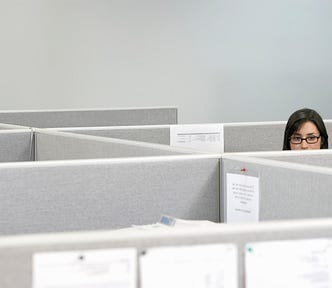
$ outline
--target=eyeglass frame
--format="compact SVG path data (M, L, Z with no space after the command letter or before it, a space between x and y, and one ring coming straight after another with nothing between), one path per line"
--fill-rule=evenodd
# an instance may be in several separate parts
M308 136L304 138L303 138L299 136L291 136L289 139L290 143L295 144L293 145L298 145L302 144L303 140L305 140L307 144L316 144L321 137L321 135L317 136L315 135L312 135ZM292 138L295 138L293 137L299 138L302 140L298 143L296 143L292 142ZM316 141L314 142L309 143L308 140L308 138L316 138Z

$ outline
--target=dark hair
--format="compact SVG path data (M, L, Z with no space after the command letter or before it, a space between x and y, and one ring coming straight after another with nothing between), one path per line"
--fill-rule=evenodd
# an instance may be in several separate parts
M328 136L326 128L324 123L320 115L314 110L306 108L304 108L294 112L289 118L287 123L285 129L284 135L283 150L291 150L290 145L290 138L294 132L298 131L303 123L310 121L315 124L320 134L321 138L321 149L328 149Z

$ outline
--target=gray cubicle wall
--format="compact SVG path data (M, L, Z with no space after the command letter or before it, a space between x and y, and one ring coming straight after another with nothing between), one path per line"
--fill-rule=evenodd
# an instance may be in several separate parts
M187 154L198 154L198 151L193 150L178 148L157 144L145 143L134 141L101 137L54 131L39 130L35 130L35 141L36 145L35 158L37 161L48 160L57 160L103 158L143 157L150 156L180 155Z
M137 125L135 126L97 127L74 127L50 129L48 130L57 130L74 133L89 135L104 137L114 138L128 140L139 141L143 142L161 144L166 145L170 145L170 125Z
M224 152L236 152L259 151L275 151L282 150L284 133L285 126L286 122L255 122L251 123L229 123L225 124L224 129Z
M271 121L271 122L224 123L224 150L226 153L260 151L278 151L282 150L284 133L286 122ZM60 129L60 130L69 132L85 134L97 136L108 137L161 144L170 145L170 125L138 126L126 127L75 127ZM329 134L332 135L332 120L325 120L326 127Z
M226 199L227 193L227 181L225 180L228 173L253 176L259 178L259 221L286 219L312 218L325 217L332 217L332 195L331 191L332 183L332 168L272 160L251 156L231 154L224 154L222 158L221 180L223 183L221 197L221 205L225 218L227 214ZM303 154L309 151L302 151Z
M22 129L16 130L0 130L0 162L11 162L30 161L34 161L34 134L31 130L27 129Z
M219 221L219 195L220 159L218 155L183 155L177 156L83 160L49 161L17 163L6 163L0 164L0 234L11 234L81 230L111 229L125 227L135 224L146 224L155 223L164 214L186 219Z
M189 228L149 229L127 229L115 231L98 231L36 235L0 237L0 288L32 288L32 258L35 253L44 252L67 251L80 251L100 249L107 249L132 247L137 248L139 253L151 247L175 246L222 243L234 243L238 250L238 270L239 288L245 288L244 281L244 250L246 243L258 241L307 239L332 237L332 219L314 219L310 220L263 222L254 224L236 225L226 225L220 224L213 226L202 226ZM137 288L140 288L139 280Z
M171 107L157 107L155 108L131 108L78 110L34 110L0 111L0 123L12 124L40 128L63 127L107 126L130 125L175 124L177 123L177 108Z

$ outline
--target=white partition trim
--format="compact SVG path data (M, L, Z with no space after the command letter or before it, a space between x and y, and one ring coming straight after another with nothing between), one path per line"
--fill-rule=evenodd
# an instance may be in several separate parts
M322 155L331 154L332 156L332 149L317 149L313 150L292 150L272 151L266 151L246 152L235 152L227 153L228 156L242 156L259 157L257 158L264 157L276 157L281 156L279 157L286 156L292 156L313 155Z
M30 162L8 162L0 163L0 169L5 168L14 168L44 167L49 167L72 166L79 166L95 164L96 165L101 165L128 163L151 162L161 162L167 160L178 161L182 161L196 159L211 159L220 158L219 154L192 154L188 155L175 155L159 156L139 157L117 158L109 158L87 159L63 160L54 160Z
M13 129L17 130L28 129L31 128L26 126L21 125L9 124L4 123L0 123L0 128L8 129L9 131L9 129L13 130Z
M16 247L29 246L33 247L38 246L51 246L59 244L74 244L79 242L80 244L93 242L98 243L107 241L120 242L124 239L135 238L138 242L141 240L153 239L156 241L161 240L165 240L165 237L179 239L183 237L188 238L192 237L205 238L207 239L212 236L219 236L231 234L242 234L265 233L270 235L269 239L273 239L273 234L277 232L290 233L296 234L297 232L307 230L316 231L325 229L332 230L332 218L321 218L319 219L309 219L274 221L267 221L255 223L235 224L226 224L220 223L213 225L194 227L170 227L166 229L137 229L133 228L113 230L95 231L62 232L54 233L32 234L8 236L0 236L0 248L9 247Z

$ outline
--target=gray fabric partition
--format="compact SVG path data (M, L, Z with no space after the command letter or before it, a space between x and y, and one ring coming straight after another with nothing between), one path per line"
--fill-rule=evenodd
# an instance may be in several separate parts
M69 133L38 130L35 132L36 150L35 152L37 161L50 160L86 159L90 158L112 158L135 157L160 156L172 155L197 154L197 151L171 147L164 145L155 144L109 138L99 137Z
M182 228L142 230L127 230L111 231L64 233L43 235L34 235L10 237L0 237L0 287L5 288L31 288L32 276L32 257L35 253L49 251L47 252L76 250L105 249L115 248L134 247L140 252L150 247L222 243L232 243L236 244L238 249L239 279L239 288L244 288L244 247L246 243L258 241L281 240L332 237L332 219L311 220L271 222L253 224L237 225L225 225L221 224L213 226L194 228Z
M259 199L260 203L259 208L259 221L271 220L309 218L326 217L332 217L332 195L330 189L332 185L332 169L314 166L263 159L245 156L228 155L224 154L222 158L222 176L223 181L221 197L221 210L224 210L224 215L226 215L226 177L227 173L243 174L245 172L240 172L243 167L246 171L245 174L252 176L259 177L259 184L260 194Z
M178 156L118 159L110 160L50 161L29 163L5 164L0 164L0 234L12 234L80 230L112 229L129 226L133 224L147 224L156 222L162 214L166 214L181 218L202 220L219 221L219 156Z
M64 128L59 130L74 133L105 137L121 139L153 143L159 144L170 145L170 130L169 125L146 125L142 126L129 126L107 127L95 127L73 128Z
M4 130L0 132L0 162L11 162L30 161L34 161L34 141L33 132L29 130Z
M130 125L172 124L177 124L177 108L171 107L157 107L155 108L138 108L108 109L74 110L41 110L31 111L27 110L9 111L0 111L0 123L14 124L39 128L64 127L107 126Z
M259 122L255 123L231 123L225 124L224 129L224 152L236 152L259 151L275 151L282 150L283 140L283 135L286 122Z

